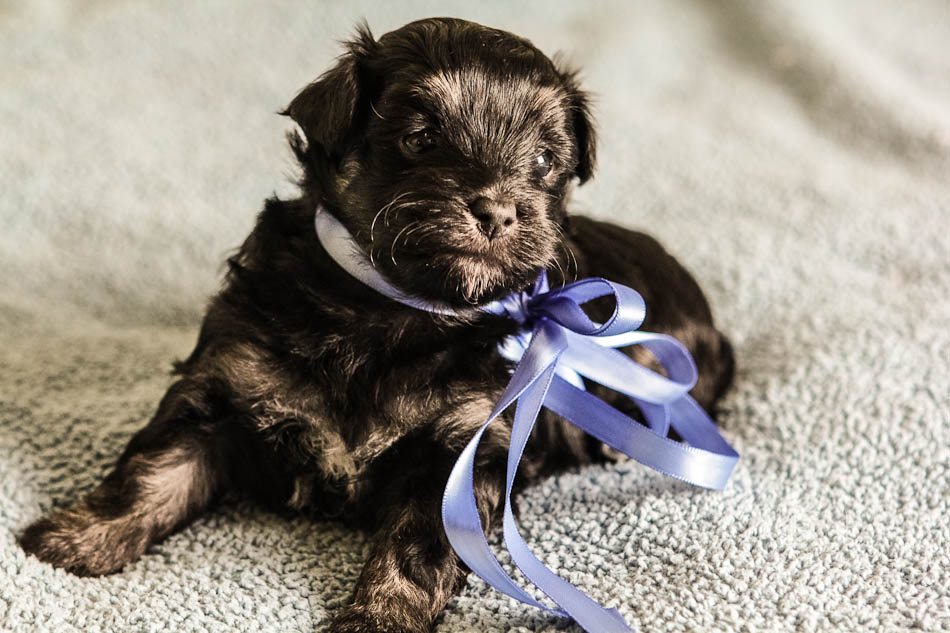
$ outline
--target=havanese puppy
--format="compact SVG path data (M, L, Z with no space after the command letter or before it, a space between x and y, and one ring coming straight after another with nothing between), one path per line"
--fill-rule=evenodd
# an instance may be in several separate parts
M25 550L42 560L84 577L114 573L229 492L248 495L272 507L340 518L373 534L373 544L349 605L338 613L329 630L426 632L468 574L446 540L440 514L443 487L460 452L486 417L509 379L512 363L498 354L498 343L518 330L518 324L477 308L529 285L547 268L552 287L586 276L600 276L637 289L649 308L643 329L670 334L688 346L700 371L692 396L710 413L733 377L733 356L696 281L652 237L566 212L571 186L591 178L595 159L595 133L586 96L573 73L560 68L523 37L461 20L438 18L413 22L376 40L364 26L334 66L298 94L284 112L300 126L289 138L303 171L299 200L268 199L252 233L232 258L223 288L211 301L193 353L174 368L177 376L148 425L134 435L113 470L87 497L30 525L19 540ZM521 484L545 473L612 457L602 444L545 410L541 415L519 470ZM400 291L455 309L452 314L434 314L395 302L353 278L328 255L313 230L318 207L340 221L379 272ZM486 527L496 522L502 500L510 425L503 421L488 428L477 456L476 499ZM592 392L635 417L635 405L593 384ZM627 351L639 362L653 363L648 353L636 346Z

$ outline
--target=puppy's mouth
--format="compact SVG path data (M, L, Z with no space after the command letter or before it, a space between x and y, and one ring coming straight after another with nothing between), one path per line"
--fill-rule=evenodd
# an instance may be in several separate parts
M417 263L421 263L427 268L464 271L466 275L484 275L500 280L507 276L514 269L519 268L516 256L512 253L496 248L489 248L477 246L462 246L446 245L439 249L415 253L407 257L407 261L411 260Z
M478 246L459 247L449 246L446 251L442 256L448 258L463 258L467 259L490 266L505 267L508 263L504 253L497 248Z

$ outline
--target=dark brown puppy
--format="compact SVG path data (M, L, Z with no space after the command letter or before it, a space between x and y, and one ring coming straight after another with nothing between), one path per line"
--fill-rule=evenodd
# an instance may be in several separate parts
M140 556L149 545L188 522L228 490L252 495L272 506L340 517L374 532L374 545L349 606L336 616L331 631L427 631L467 573L448 545L440 522L440 498L450 468L507 383L510 366L495 349L516 328L512 322L471 307L524 288L546 266L555 285L576 277L603 276L642 292L650 311L644 329L676 335L691 349L701 373L693 394L708 411L731 381L733 361L728 341L714 328L707 302L691 276L649 236L565 213L572 181L591 177L596 143L586 100L572 74L561 70L523 38L461 20L433 19L414 22L377 40L363 28L336 66L298 94L286 111L304 131L290 140L304 170L300 200L268 200L252 234L232 259L224 288L212 301L192 355L175 367L178 375L151 422L133 437L111 474L85 499L31 525L20 538L26 551L79 575L107 575ZM319 204L342 220L382 273L407 292L460 307L461 317L437 316L397 304L355 281L329 258L314 235L313 216ZM556 417L543 414L521 467L522 480L604 457L603 446ZM478 504L487 524L497 517L503 487L509 428L499 421L482 440L476 479ZM596 393L635 414L632 407L602 389Z

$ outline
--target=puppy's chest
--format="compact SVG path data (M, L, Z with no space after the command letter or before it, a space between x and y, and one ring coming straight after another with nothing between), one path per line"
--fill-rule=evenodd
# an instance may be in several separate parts
M494 374L508 375L502 366L495 367L492 358L469 359L482 370L474 372L438 364L415 363L332 371L333 362L317 374L284 375L272 382L273 389L255 401L252 408L260 436L291 478L287 505L296 509L326 505L328 498L345 503L358 500L367 487L376 485L372 480L373 464L397 446L406 437L424 435L438 437L471 435L487 416L502 384Z

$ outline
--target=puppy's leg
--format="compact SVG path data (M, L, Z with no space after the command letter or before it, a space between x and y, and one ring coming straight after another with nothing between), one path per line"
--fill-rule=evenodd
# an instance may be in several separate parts
M374 474L374 482L381 482L364 507L376 508L377 516L372 518L376 531L370 556L358 580L351 604L342 610L329 629L332 633L427 633L450 598L460 590L467 572L447 541L441 521L441 505L444 486L461 447L451 450L433 441L412 440L403 442L394 453ZM504 484L506 436L493 440L486 434L478 453L475 482L477 506L485 524L498 517Z
M29 526L20 538L21 547L41 560L79 575L101 575L116 571L140 556L149 545L183 524L205 507L222 483L224 451L209 419L203 386L183 380L172 386L152 421L133 437L114 469L86 498Z

